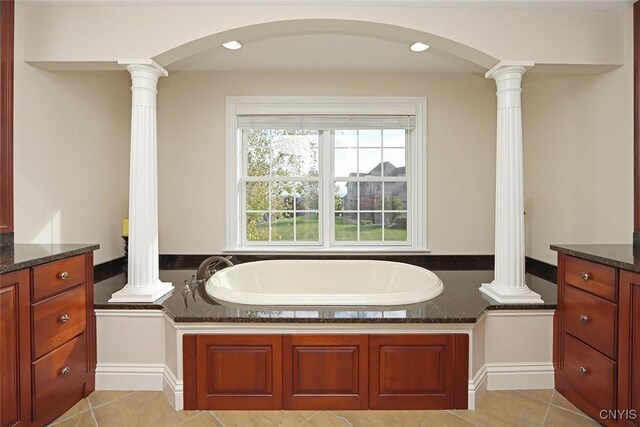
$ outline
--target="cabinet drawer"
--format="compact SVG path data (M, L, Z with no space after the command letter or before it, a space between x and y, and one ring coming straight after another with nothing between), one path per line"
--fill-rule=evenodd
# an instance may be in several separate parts
M564 297L564 324L565 330L589 345L613 359L616 353L615 322L617 311L616 305L570 286L566 286Z
M565 332L564 337L564 367L562 387L558 388L571 402L595 419L599 419L599 412L603 409L616 409L614 385L616 373L616 364L607 358Z
M616 294L615 281L616 277L615 268L569 256L567 256L565 262L565 270L564 281L569 284L593 294L601 297L616 303Z
M54 419L83 398L84 386L86 375L86 342L85 335L83 334L58 348L33 364L34 404L33 412L35 424L41 425Z
M85 281L85 256L77 256L53 262L39 266L33 268L33 300L37 301L56 294L81 283Z
M33 310L33 354L35 360L83 332L86 325L86 307L85 286L80 286L34 305Z

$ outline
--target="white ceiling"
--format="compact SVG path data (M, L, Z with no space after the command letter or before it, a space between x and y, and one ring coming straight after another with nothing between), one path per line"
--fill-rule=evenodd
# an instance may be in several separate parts
M485 7L490 8L537 8L570 9L617 10L623 10L631 6L635 0L16 0L20 3L27 5L47 5L51 6L62 5L151 5L155 4L162 5L300 5L323 6L370 6L393 7L440 7L463 8Z
M250 70L271 71L325 71L376 72L390 71L399 72L433 72L462 73L469 72L480 73L487 71L477 65L432 48L424 52L411 52L406 44L360 36L336 34L312 34L282 37L256 41L244 44L242 49L234 51L228 50L220 46L179 61L168 67L170 71L246 71Z

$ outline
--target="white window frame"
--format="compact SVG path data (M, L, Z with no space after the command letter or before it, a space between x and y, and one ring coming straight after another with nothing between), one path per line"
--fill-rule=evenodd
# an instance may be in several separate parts
M273 252L315 253L320 252L350 253L401 252L421 253L429 251L427 244L427 148L426 127L427 101L425 97L371 97L277 96L227 96L226 101L226 252L252 252L256 253ZM319 208L322 219L319 229L320 237L324 244L273 244L249 245L243 244L242 229L241 186L243 153L237 123L237 115L257 115L260 114L285 115L316 115L320 114L343 115L415 115L415 128L412 132L415 143L407 145L408 193L408 217L410 224L409 245L399 245L395 242L372 242L352 244L341 242L337 245L334 239L330 205L322 203L328 189L322 188ZM323 161L331 160L330 144L321 144L321 150L326 150L320 157ZM332 168L321 164L322 173Z

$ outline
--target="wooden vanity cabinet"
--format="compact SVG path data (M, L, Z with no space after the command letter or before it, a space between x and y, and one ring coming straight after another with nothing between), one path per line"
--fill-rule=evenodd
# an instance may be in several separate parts
M561 253L558 258L558 305L554 321L554 348L555 388L578 408L599 422L608 425L621 425L640 426L640 274Z
M24 425L42 426L52 421L94 390L96 358L95 339L95 315L93 311L93 253L87 253L0 275L0 337L2 341L0 348L0 427Z

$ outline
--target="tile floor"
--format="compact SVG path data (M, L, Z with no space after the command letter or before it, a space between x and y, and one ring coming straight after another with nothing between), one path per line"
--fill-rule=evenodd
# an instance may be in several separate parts
M57 427L107 427L111 426L124 427L174 427L230 427L234 426L259 427L279 426L302 427L347 427L392 426L409 427L435 426L450 427L553 426L565 426L572 427L598 425L576 408L561 395L553 390L529 390L525 391L488 391L475 411L458 410L440 411L175 411L161 392L135 392L97 391L77 404L51 424Z

